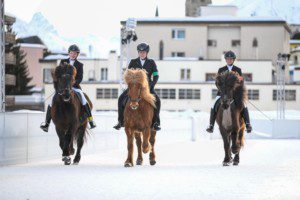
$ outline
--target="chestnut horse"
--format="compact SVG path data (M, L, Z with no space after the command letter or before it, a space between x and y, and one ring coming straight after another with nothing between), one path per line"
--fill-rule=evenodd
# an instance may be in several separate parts
M231 154L235 154L233 161L233 165L239 165L239 156L240 150L244 145L244 137L245 123L241 116L241 112L244 107L246 96L246 92L243 81L240 81L236 72L226 72L221 74L216 77L216 85L221 93L221 104L218 109L217 114L217 121L224 144L225 157L223 161L223 166L228 166L232 163L232 159Z
M142 152L147 154L150 150L149 158L151 166L156 164L154 147L155 141L156 131L153 131L151 128L155 105L155 96L152 94L150 92L146 71L139 69L127 69L124 75L125 82L128 86L128 100L125 107L124 116L124 121L125 129L127 137L127 142L128 156L125 162L124 167L133 167L133 143L135 137L138 151L138 156L136 161L136 165L142 165L143 161Z
M56 129L57 134L59 138L59 144L62 151L62 160L66 166L71 164L71 159L70 155L74 154L73 142L77 142L77 151L74 159L72 164L78 164L81 158L81 149L84 143L86 137L87 119L84 119L84 111L81 104L80 100L72 89L72 87L75 81L76 72L76 68L66 62L55 68L55 73L52 73L55 90L55 95L53 99L51 111L51 115ZM88 98L87 99L90 105L92 109L92 104Z

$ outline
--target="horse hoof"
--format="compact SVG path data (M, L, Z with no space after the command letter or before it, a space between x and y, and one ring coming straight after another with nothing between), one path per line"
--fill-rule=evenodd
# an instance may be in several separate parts
M223 162L223 166L230 166L230 162Z
M73 162L73 165L78 165L80 163L78 162Z
M150 165L152 165L152 166L156 164L156 161L154 160L150 160Z
M131 163L125 163L124 166L124 167L128 168L126 167L133 167L133 164Z
M233 164L234 166L238 166L239 164L239 162L234 161Z
M64 156L66 157L63 157L62 162L63 160L65 165L70 165L71 163L71 158L68 156Z
M143 160L137 160L136 163L136 165L142 165L143 164Z

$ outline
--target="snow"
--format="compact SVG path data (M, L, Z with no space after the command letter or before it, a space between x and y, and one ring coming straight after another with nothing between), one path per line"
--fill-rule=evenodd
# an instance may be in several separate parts
M149 166L148 156L144 154L144 166L136 166L132 168L124 168L123 163L126 158L126 145L124 141L122 148L110 151L103 151L89 155L83 154L81 162L78 166L63 166L59 158L43 162L38 162L30 164L1 167L0 174L0 199L37 199L41 200L54 199L104 199L121 199L125 200L140 199L175 199L252 199L300 199L298 189L300 185L300 140L248 140L241 154L241 161L239 167L233 166L225 167L221 166L223 158L223 145L221 140L203 140L196 142L181 142L161 145L160 140L164 135L158 133L156 146L157 156L157 166Z

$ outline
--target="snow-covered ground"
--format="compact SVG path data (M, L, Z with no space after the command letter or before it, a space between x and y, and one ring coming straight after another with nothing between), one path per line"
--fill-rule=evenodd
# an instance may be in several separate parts
M152 199L239 199L300 199L300 194L299 190L300 182L300 140L248 140L241 154L241 162L239 166L222 167L221 163L224 157L222 140L204 140L167 143L160 143L161 132L157 138L157 166L149 166L148 155L144 155L144 165L127 168L122 167L127 154L125 142L117 150L103 151L97 154L82 155L81 163L77 166L63 166L59 159L23 165L7 166L0 168L0 200L28 199L32 200L53 199L83 199L87 200L98 199Z

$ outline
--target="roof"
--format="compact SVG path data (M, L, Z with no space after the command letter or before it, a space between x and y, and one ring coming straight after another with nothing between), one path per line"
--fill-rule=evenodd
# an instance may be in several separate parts
M68 56L60 54L56 55L49 55L42 59L40 60L43 61L54 61L63 59L67 59L68 57ZM79 55L78 60L100 60L99 58L95 58L87 57L80 56Z
M238 17L230 15L208 15L210 16L192 17L170 18L159 17L143 18L136 18L137 20L137 24L163 24L161 23L168 24L175 23L196 24L222 24L226 23L237 24L243 23L244 24L275 24L273 23L280 24L284 24L287 30L290 32L290 29L287 23L284 19L276 17L260 17L256 16L250 17ZM126 21L121 21L121 24L125 24Z
M19 43L20 46L23 47L38 48L46 49L48 48L44 45L38 44L24 43Z

